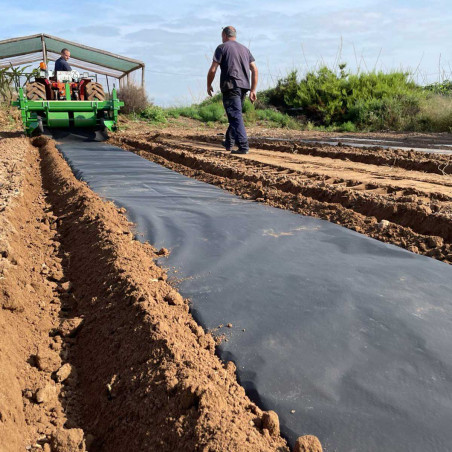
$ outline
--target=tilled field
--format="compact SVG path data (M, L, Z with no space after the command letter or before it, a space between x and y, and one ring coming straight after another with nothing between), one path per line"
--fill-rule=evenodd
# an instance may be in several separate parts
M288 450L285 440L280 437L277 413L262 411L247 398L242 387L237 382L233 362L222 363L215 354L215 340L191 318L188 301L166 282L166 273L155 264L155 259L166 253L134 240L132 226L114 205L101 199L75 177L52 143L44 138L35 139L34 146L17 132L0 133L1 178L0 299L0 451L41 450L49 452L146 450L273 451ZM309 436L300 438L296 450L322 450L317 440Z
M9 125L10 131L0 131L0 451L43 450L48 452L148 450L271 451L290 450L279 433L277 413L263 411L249 400L237 382L234 363L222 363L215 354L215 339L194 322L189 312L189 303L169 284L165 273L154 261L168 252L134 240L133 226L116 206L99 198L84 183L78 182L52 142L40 137L32 143ZM111 141L142 156L187 175L214 184L243 197L331 221L376 238L446 262L452 263L452 181L450 156L416 152L300 143L256 138L251 140L252 150L248 156L228 156L222 149L217 134L167 129L163 132L124 131L112 136ZM322 450L316 438L309 436L300 438L295 450Z
M114 135L111 141L144 157L191 177L220 186L247 199L252 199L302 214L321 218L344 226L377 239L450 263L452 262L452 159L451 155L427 154L423 152L377 148L359 148L341 145L335 146L254 138L250 140L251 152L245 156L228 155L221 147L221 137L211 132L183 133L179 129L147 132L130 129Z

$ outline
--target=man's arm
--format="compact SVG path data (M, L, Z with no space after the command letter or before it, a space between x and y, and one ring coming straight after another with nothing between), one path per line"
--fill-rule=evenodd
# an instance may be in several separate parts
M207 92L210 97L213 93L213 89L212 84L216 74L217 69L219 65L217 62L213 61L207 75Z
M254 61L250 63L251 77L251 89L249 97L251 102L253 103L256 101L257 97L256 93L258 81L258 69Z

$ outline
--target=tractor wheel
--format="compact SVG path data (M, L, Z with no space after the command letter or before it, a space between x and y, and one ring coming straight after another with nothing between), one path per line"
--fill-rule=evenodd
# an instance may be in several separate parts
M103 88L101 84L96 82L90 82L86 85L85 90L85 100L94 101L94 100L103 101L105 100L105 94Z
M33 82L26 84L25 88L27 99L30 100L46 100L46 92L45 85L41 83L37 82Z

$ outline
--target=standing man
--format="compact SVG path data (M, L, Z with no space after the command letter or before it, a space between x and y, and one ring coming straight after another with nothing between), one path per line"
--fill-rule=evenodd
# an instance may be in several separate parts
M70 57L70 52L68 49L64 48L65 49L62 49L60 58L55 61L54 77L55 76L56 78L58 70L59 71L71 71L72 69L68 62L68 61Z
M236 41L236 29L231 26L227 26L222 31L222 44L218 46L214 54L212 64L207 75L207 91L209 96L212 96L213 90L212 85L218 66L221 68L220 85L221 92L223 93L223 103L229 122L229 126L226 133L224 145L227 151L231 151L235 141L238 146L238 150L230 152L233 154L247 154L249 150L249 145L242 114L243 105L247 92L250 91L249 97L253 104L256 99L256 92L258 80L258 70L253 57L249 49ZM251 70L251 87L249 76Z

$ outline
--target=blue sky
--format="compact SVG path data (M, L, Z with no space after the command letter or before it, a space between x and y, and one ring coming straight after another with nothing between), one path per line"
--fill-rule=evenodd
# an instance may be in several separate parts
M151 98L159 105L186 104L201 100L205 95L205 78L214 50L220 42L221 28L232 24L238 29L238 40L249 47L254 55L261 73L260 89L269 86L294 67L302 73L323 63L333 66L338 60L338 53L341 48L341 61L347 62L350 69L411 69L420 83L434 81L442 77L452 78L452 10L445 0L418 1L356 0L293 1L285 0L218 1L212 2L198 0L136 1L138 0L57 2L48 0L17 2L0 0L1 21L0 39L43 32L142 60L146 63L147 90Z

